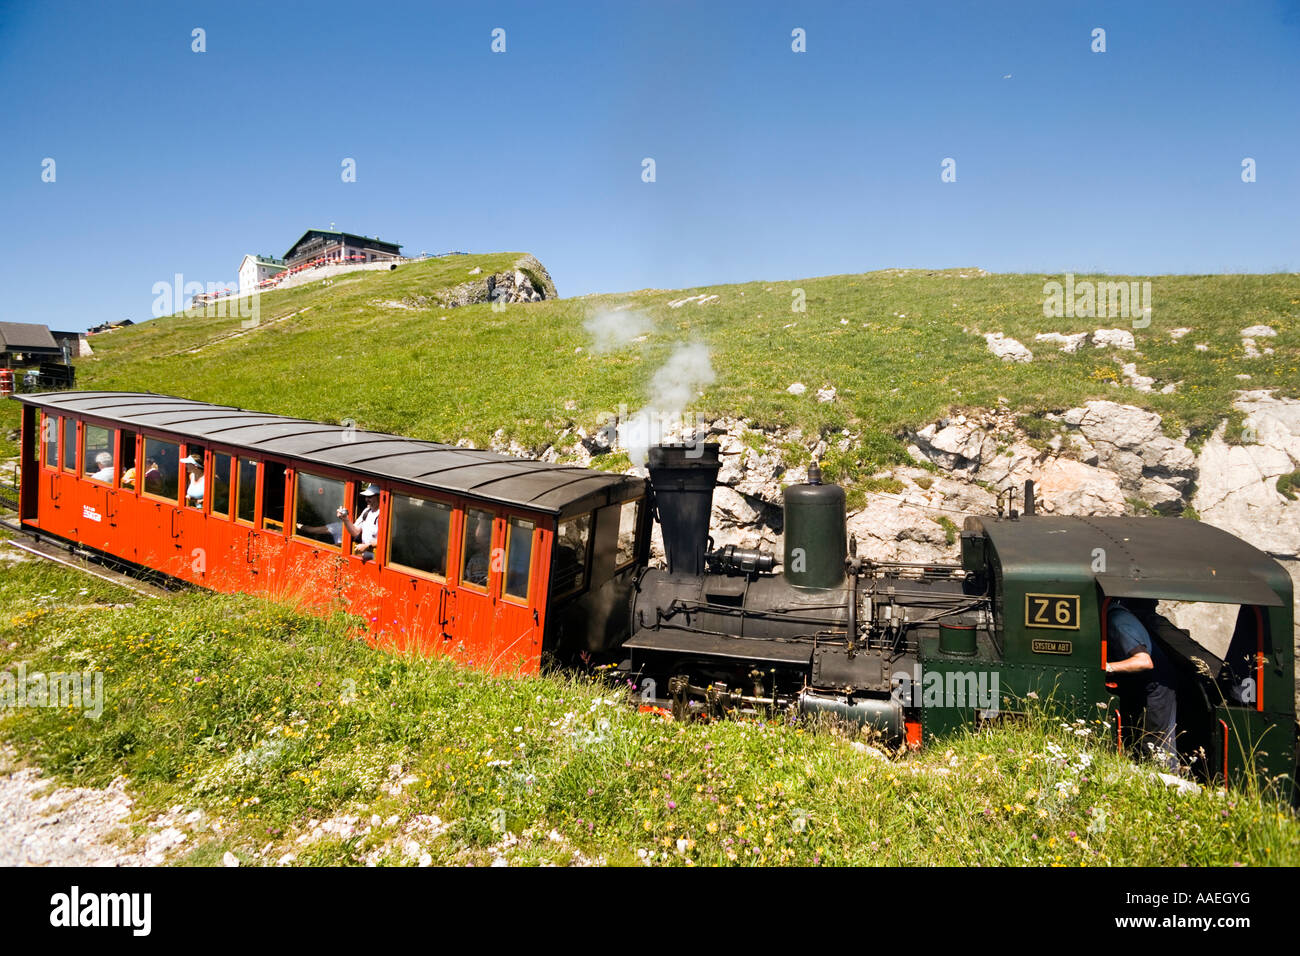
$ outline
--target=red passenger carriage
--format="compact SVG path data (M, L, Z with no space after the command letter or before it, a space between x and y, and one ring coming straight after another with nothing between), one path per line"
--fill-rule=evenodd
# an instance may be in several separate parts
M320 608L341 607L368 620L371 631L403 649L445 653L496 672L536 672L544 655L563 657L612 641L626 628L626 597L648 556L649 516L643 479L147 393L57 392L23 395L21 518L27 528L219 591L275 594L300 599ZM362 493L373 484L378 490L378 532L371 554L359 554L350 531L364 506ZM346 507L350 523L337 516Z

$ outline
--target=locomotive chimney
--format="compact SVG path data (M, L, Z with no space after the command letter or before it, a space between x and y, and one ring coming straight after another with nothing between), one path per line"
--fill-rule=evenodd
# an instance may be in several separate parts
M714 487L719 469L719 446L715 443L663 444L649 447L648 468L662 532L669 574L701 575L705 568L704 556L709 532Z

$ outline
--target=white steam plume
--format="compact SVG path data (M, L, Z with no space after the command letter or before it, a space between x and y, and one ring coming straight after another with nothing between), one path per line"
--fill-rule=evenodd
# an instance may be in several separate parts
M649 445L672 439L691 441L696 439L694 423L687 429L684 417L685 408L697 395L699 391L717 380L708 347L699 343L678 346L651 378L649 401L645 407L630 417L621 430L624 444L633 463L641 466L647 461Z
M612 351L628 345L639 338L648 334L653 326L653 321L645 312L622 306L611 309L599 309L589 314L583 324L584 329L593 338L592 351L598 353Z

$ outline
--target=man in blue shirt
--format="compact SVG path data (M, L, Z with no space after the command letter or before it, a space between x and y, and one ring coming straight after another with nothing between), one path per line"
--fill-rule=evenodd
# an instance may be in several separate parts
M1128 599L1127 605L1112 599L1107 613L1108 633L1108 656L1114 658L1106 663L1106 673L1115 675L1127 707L1133 707L1133 700L1141 692L1144 706L1142 748L1171 772L1177 772L1180 765L1175 739L1176 717L1176 697L1174 673L1168 660L1134 611L1154 612L1155 602L1145 599Z

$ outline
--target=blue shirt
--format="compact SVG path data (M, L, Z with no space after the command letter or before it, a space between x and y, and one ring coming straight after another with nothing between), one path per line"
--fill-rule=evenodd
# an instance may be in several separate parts
M1146 652L1152 659L1152 670L1140 672L1136 675L1120 675L1146 678L1146 682L1172 686L1174 679L1172 669L1166 657L1152 639L1147 629L1135 614L1123 606L1112 604L1108 612L1108 637L1112 650L1108 651L1109 661L1116 662L1129 659L1138 652Z
M1119 652L1108 655L1115 661L1126 660L1141 651L1153 656L1153 644L1147 629L1131 611L1121 606L1112 606L1108 612L1108 629L1110 640Z

